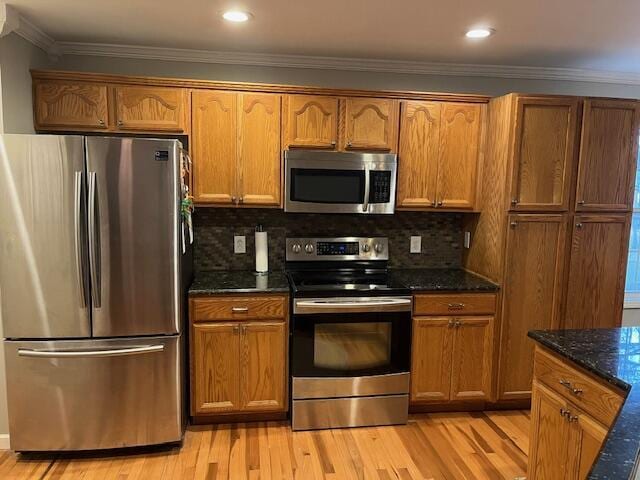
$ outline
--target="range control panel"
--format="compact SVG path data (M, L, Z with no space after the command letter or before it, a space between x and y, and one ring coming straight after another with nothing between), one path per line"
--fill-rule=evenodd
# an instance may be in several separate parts
M388 260L388 239L384 237L345 237L323 238L301 238L286 238L286 261L296 261L367 260Z

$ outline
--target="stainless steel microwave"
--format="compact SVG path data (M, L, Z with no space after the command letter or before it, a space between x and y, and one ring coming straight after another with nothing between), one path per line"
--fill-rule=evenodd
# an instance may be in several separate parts
M304 150L291 150L285 152L285 212L383 214L393 214L395 205L397 165L397 156L393 154L329 152Z

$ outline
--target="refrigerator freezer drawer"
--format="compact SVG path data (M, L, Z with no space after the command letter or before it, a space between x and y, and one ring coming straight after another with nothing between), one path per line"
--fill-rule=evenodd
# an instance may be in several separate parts
M5 341L11 449L15 451L53 451L106 449L181 441L184 421L183 410L181 336L165 336L108 340L22 341Z

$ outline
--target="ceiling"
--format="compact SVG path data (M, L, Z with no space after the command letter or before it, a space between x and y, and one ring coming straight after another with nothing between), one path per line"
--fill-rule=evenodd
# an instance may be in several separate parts
M515 0L236 0L7 0L19 13L65 47L66 42L96 43L231 52L242 52L365 59L488 65L575 68L640 74L640 2L636 0L540 0L527 2ZM231 24L221 20L220 13L230 8L240 8L252 13L255 18L244 24ZM496 29L496 34L488 39L472 41L464 37L465 30L474 26L489 26Z

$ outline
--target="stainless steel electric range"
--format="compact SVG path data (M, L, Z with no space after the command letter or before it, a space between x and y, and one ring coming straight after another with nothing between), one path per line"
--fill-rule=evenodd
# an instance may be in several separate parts
M387 270L388 242L386 238L343 237L339 238L288 238L286 242L287 273L292 287L291 356L292 429L297 430L395 424L406 423L408 414L412 298L407 288L394 282Z

